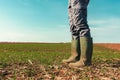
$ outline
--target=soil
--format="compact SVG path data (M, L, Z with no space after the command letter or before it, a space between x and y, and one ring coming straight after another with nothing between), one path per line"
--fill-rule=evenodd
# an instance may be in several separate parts
M115 50L116 50L120 51L120 43L96 43L96 45L102 46L108 48Z

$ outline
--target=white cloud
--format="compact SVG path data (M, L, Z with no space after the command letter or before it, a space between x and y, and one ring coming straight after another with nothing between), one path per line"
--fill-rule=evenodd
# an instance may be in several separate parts
M67 25L59 25L54 28L53 26L50 30L50 28L44 28L46 29L43 28L39 31L42 31L38 34L41 35L39 37L43 36L41 37L43 38L39 41L46 42L67 42L71 40L69 26Z
M29 29L30 30L23 29L23 25L18 24L11 21L10 19L3 15L1 15L0 18L0 41L5 41L22 42L66 42L71 41L71 35L69 25L64 24L62 25L54 25L57 27L53 28L55 27L48 28L40 27ZM119 42L120 44L120 34L119 36L120 30L120 19L116 18L110 18L112 19L98 20L89 20L90 27L94 42L108 42L106 43L113 42ZM22 30L21 28L22 25Z
M115 42L120 43L120 34L119 36L120 30L120 21L119 23L120 19L116 18L110 18L112 19L101 20L97 20L93 21L95 20L91 21L93 20L89 21L89 23L91 27L91 31L93 38L94 36L94 41L97 42Z
M13 42L65 42L70 41L70 37L69 26L67 25L59 25L55 28L52 27L52 29L48 28L40 27L36 29L35 28L33 29L26 29L28 30L24 29L21 29L21 25L23 28L23 25L17 24L16 24L4 16L0 16L0 38L1 36L0 41Z

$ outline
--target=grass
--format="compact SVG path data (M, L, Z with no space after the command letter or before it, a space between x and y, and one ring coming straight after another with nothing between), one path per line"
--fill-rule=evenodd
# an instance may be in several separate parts
M61 60L67 56L69 55L70 51L70 44L61 44L63 43L59 44L56 43L52 44L21 44L17 43L19 44L15 43L17 44L0 44L0 63L20 63L18 62L22 63L20 62L24 63L28 62L28 60L42 64L53 64L54 62L55 61L59 63L60 61Z
M104 60L104 59L108 60L115 59L120 59L120 51L114 50L100 46L98 46L94 45L93 57L93 61L95 59L99 59Z
M35 43L37 44L29 44L31 43L25 44L21 44L17 43L15 44L0 44L0 63L17 63L21 62L25 63L29 61L28 60L42 64L51 64L55 63L60 64L60 62L63 58L67 58L70 54L70 43L51 43L47 44L47 43L42 44L44 43L39 44ZM99 46L94 45L93 58L93 60L100 59L113 59L120 58L120 53L119 51L115 51L110 49Z
M29 59L32 63L37 64L48 66L51 65L61 65L61 63L62 59L67 58L70 56L70 43L39 43L40 44L36 43L16 43L12 44L8 43L5 44L1 43L0 45L0 69L1 67L4 71L4 67L5 68L8 66L16 67L16 64L23 65L21 64L25 64L29 66L30 66L28 61ZM108 63L113 63L113 60L117 60L120 59L120 51L117 51L103 47L95 45L94 44L93 57L93 64L105 63L103 62L110 64ZM30 67L30 69L25 69L22 71L26 73L26 75L30 75L34 74L33 77L35 74L33 73L37 72L36 73L38 72L34 69L37 67L33 68ZM17 72L20 72L14 70L13 73L14 77L12 78L15 80L17 75ZM102 71L106 70L106 68L101 68L101 72ZM86 79L89 80L88 78L90 77L86 76ZM86 73L87 71L87 70L85 71ZM31 79L26 79L29 80ZM89 70L91 69L87 69ZM86 74L85 72L84 74ZM53 75L55 75L54 73ZM97 80L96 78L95 80ZM12 66L13 65L15 66Z

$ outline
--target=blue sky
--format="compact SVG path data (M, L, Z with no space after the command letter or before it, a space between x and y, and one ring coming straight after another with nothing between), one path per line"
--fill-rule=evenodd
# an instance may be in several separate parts
M6 42L4 41L11 42L70 42L71 40L71 36L68 19L68 14L67 10L68 0L0 0L0 42ZM90 26L92 36L95 43L120 43L120 8L119 10L120 4L120 0L114 1L116 0L91 0L89 5L88 8L88 22Z

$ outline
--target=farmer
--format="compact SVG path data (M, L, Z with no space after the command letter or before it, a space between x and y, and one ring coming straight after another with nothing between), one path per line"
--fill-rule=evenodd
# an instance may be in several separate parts
M69 16L70 28L72 36L71 49L71 55L68 59L61 61L64 63L69 63L69 67L76 68L82 67L83 66L87 66L91 65L92 61L91 63L92 55L93 44L92 40L89 27L87 23L87 8L89 1L90 0L69 0L69 4L68 9ZM73 61L77 61L75 62L73 64Z

